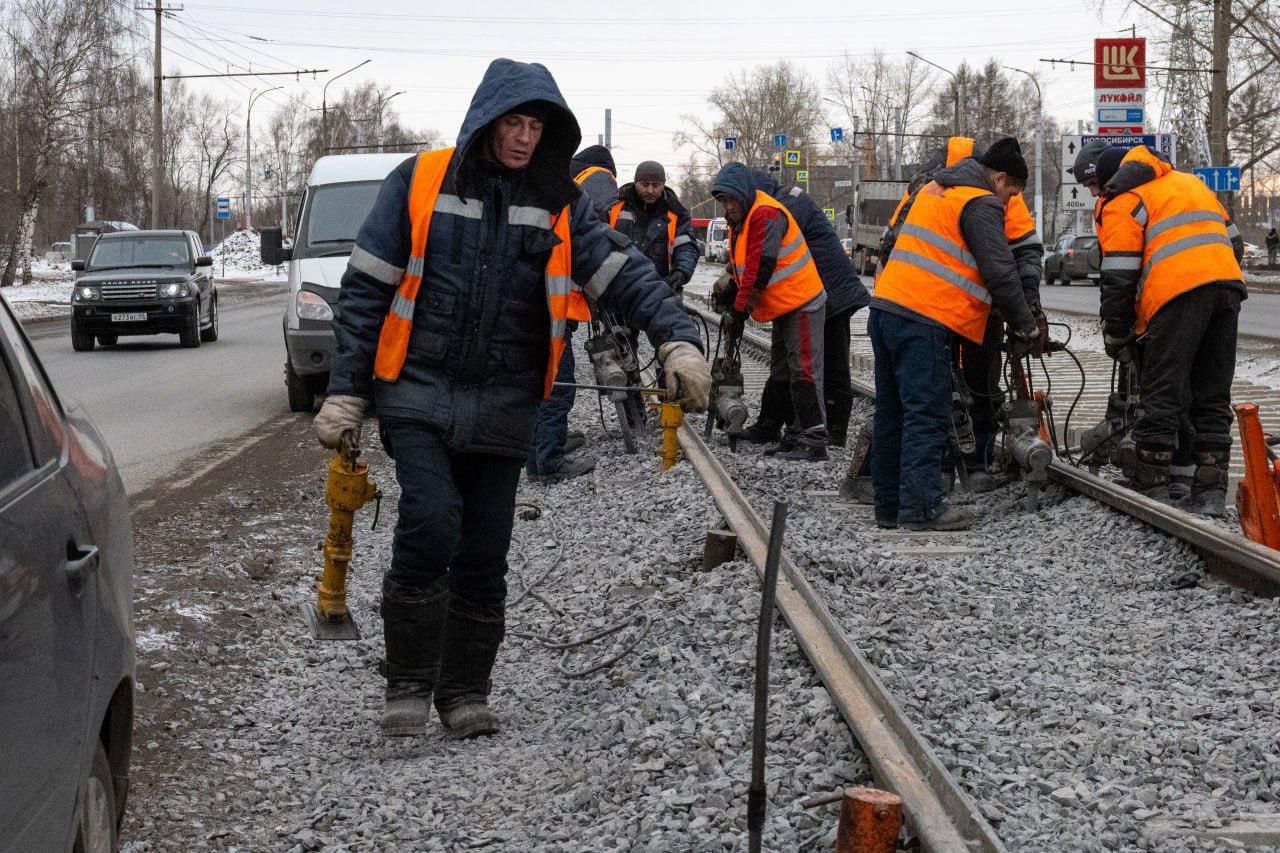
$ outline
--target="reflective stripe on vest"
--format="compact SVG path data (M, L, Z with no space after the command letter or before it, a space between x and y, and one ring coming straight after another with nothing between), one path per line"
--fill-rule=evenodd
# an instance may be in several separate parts
M976 343L982 343L991 304L990 293L982 282L975 260L964 241L959 225L960 214L968 202L978 197L993 195L989 191L973 187L943 187L931 181L917 194L886 265L876 283L875 297L893 302L931 319Z
M434 214L458 216L462 218L481 218L483 206L481 201L440 193L454 148L419 153L415 164L409 197L409 216L411 224L411 253L402 278L382 327L375 360L374 376L385 381L396 381L406 360L417 298L425 275L428 237ZM512 206L509 210L509 223L549 228L560 240L551 251L544 275L547 302L550 316L550 343L543 395L549 397L565 344L566 320L589 321L590 315L583 292L572 280L572 253L569 222L571 213L568 205L553 217L540 208Z
M668 210L667 241L667 252L668 266L672 265L674 249L678 246L693 241L686 234L677 239L676 234L678 218L674 212ZM636 221L634 213L624 210L625 202L619 201L610 209L609 220L609 225L616 230L619 220Z
M576 184L580 185L592 175L598 172L603 172L608 174L612 177L614 174L605 168L597 166L589 166L577 174L573 179Z
M823 292L823 286L815 264L797 222L785 206L765 193L757 190L754 203L745 217L741 232L732 234L732 264L735 279L740 282L745 271L747 247L750 241L751 213L760 206L772 207L780 212L787 224L774 271L767 284L752 317L759 322L766 322L803 306Z

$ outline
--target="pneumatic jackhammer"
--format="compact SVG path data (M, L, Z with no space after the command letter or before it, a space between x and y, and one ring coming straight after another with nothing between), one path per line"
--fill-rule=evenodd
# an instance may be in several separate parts
M1136 447L1129 432L1142 414L1138 377L1140 372L1139 361L1117 363L1112 375L1112 385L1104 420L1081 434L1079 444L1082 463L1095 475L1103 465L1110 463L1120 470L1126 478L1132 479L1136 458ZM1133 354L1135 359L1140 358L1140 349Z
M635 430L644 420L644 407L634 394L622 389L639 386L641 381L638 359L625 329L610 313L597 303L592 306L592 319L589 327L590 335L584 345L592 365L597 386L615 387L620 390L602 391L614 405L625 448L632 455L638 451Z
M712 364L712 383L704 437L710 439L716 426L720 427L727 435L731 452L736 450L738 440L743 433L748 412L743 396L745 383L741 370L740 346L741 342L741 331L726 336L722 327L718 332L716 356ZM719 355L722 343L724 352Z
M1013 394L1013 399L1004 403L1001 411L1006 459L1013 462L1027 484L1026 508L1031 511L1039 509L1039 493L1048 481L1048 469L1054 455L1044 423L1045 407L1049 404L1047 396L1033 391L1030 373L1030 358L1040 358L1046 353L1065 349L1063 344L1047 340L1047 326L1041 322L1041 337L1029 346L1010 333L1007 337L1008 361Z

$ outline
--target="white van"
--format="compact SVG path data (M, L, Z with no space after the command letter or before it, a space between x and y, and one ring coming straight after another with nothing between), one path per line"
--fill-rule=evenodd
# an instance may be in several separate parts
M724 263L728 262L729 248L729 227L726 218L721 217L712 219L708 226L705 247L705 256L709 261Z
M316 396L326 392L335 338L331 326L341 280L358 233L377 196L385 177L411 155L401 153L324 156L316 161L308 179L292 249L281 248L280 229L262 228L262 260L269 264L289 263L289 298L283 322L286 351L285 377L291 411L312 411Z

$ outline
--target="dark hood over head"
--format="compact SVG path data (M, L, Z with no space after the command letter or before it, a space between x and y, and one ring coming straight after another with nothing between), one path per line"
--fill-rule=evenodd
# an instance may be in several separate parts
M756 185L751 171L743 163L731 162L724 165L715 176L712 187L712 194L726 194L736 199L746 210L750 208L755 199Z
M484 131L494 120L524 104L535 104L539 115L544 118L542 136L529 165L524 169L527 185L534 198L551 208L561 206L576 195L570 173L570 160L581 139L580 127L547 68L537 63L524 63L500 57L491 62L474 94L458 135L456 144L461 160L459 176L464 185L475 164L485 137Z
M609 149L602 145L597 144L586 147L573 156L570 166L571 177L575 177L586 169L594 166L606 169L616 177L617 171L614 159Z
M937 173L933 179L940 185L945 187L962 186L968 186L994 192L994 188L985 166L973 157L967 157L950 166L945 167Z
M756 189L766 194L776 198L781 188L780 184L777 181L771 174L760 170L751 170L751 175Z

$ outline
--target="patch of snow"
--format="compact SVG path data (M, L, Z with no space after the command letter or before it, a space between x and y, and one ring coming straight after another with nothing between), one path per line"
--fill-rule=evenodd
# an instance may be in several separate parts
M283 280L287 275L286 268L263 264L260 255L260 236L258 232L241 230L233 233L221 242L211 253L214 262L213 269L216 276L221 279L260 280Z
M148 628L137 633L135 639L137 649L142 652L151 652L175 647L173 641L174 637L173 633L163 631L157 628Z

